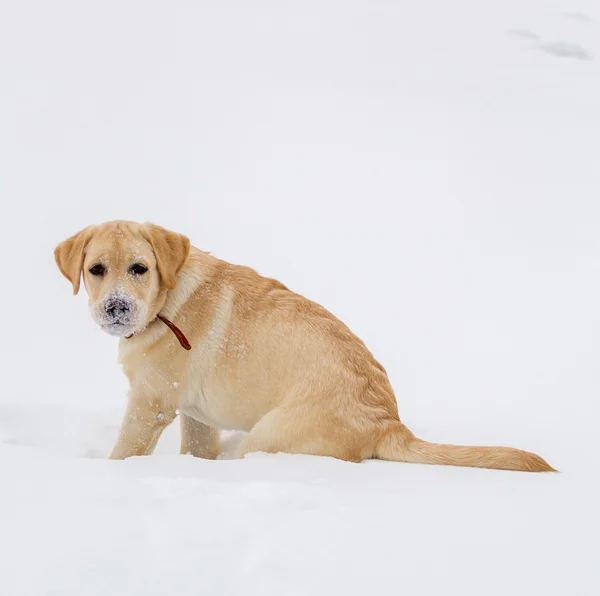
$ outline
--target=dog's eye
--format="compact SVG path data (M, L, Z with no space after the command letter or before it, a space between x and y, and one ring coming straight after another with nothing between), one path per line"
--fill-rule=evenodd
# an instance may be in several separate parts
M104 266L100 264L97 264L92 267L89 270L90 273L95 276L103 276L106 270Z
M148 268L141 264L137 263L133 265L132 265L130 269L131 273L135 274L136 275L142 275L148 271Z

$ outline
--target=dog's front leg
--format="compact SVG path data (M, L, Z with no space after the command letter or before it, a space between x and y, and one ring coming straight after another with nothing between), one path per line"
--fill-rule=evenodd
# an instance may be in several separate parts
M134 395L130 395L128 406L122 423L117 442L111 454L109 459L123 459L134 456L148 455L152 453L162 432L173 420L176 416L176 406L167 399L155 399Z
M208 459L215 459L219 452L219 440L220 434L218 430L210 427L184 414L180 414L181 424L181 454L190 454L196 457Z

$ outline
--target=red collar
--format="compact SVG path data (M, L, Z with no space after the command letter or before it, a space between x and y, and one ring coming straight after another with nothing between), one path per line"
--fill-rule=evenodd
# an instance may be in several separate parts
M187 350L191 350L191 345L186 337L182 331L172 322L162 315L158 314L157 318L167 325L175 335L179 342L182 347Z
M175 324L165 317L159 314L158 313L157 319L161 320L174 334L177 338L180 344L183 348L187 350L191 350L191 345L188 340L184 334ZM127 339L132 338L133 334L125 338Z

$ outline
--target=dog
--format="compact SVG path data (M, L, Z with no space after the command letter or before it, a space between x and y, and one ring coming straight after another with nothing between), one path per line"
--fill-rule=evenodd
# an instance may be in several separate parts
M119 338L119 360L130 383L127 409L110 459L152 454L163 430L180 414L181 424L181 453L215 459L219 450L219 430L247 431L236 452L240 458L251 452L280 452L329 456L356 463L366 459L542 472L555 471L544 459L533 453L507 447L485 447L436 444L419 439L400 421L396 399L385 370L359 338L326 309L247 267L230 264L191 246L188 237L149 223L117 221L87 227L56 246L54 260L77 294L83 277L93 320L106 332Z

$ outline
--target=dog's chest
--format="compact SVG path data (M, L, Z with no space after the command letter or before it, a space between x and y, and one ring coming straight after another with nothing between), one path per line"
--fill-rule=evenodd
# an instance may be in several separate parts
M245 343L232 326L233 293L225 289L221 297L214 316L206 331L198 335L189 337L193 349L185 352L171 334L163 332L159 340L163 346L148 353L137 354L131 369L134 373L129 375L139 389L162 397L166 400L173 400L180 412L210 426L221 429L249 430L256 421L257 416L245 391L240 390L239 384L232 383L231 358L239 363L245 356ZM125 345L124 360L128 361Z
M201 386L191 388L184 392L181 399L179 409L180 413L187 415L209 426L224 430L232 430L245 429L244 421L239 419L232 407L233 401L230 396L223 394L214 388Z
M222 429L248 430L254 423L247 414L243 405L243 396L240 404L240 397L227 380L229 375L228 368L224 363L229 358L233 343L241 345L231 327L233 296L232 292L224 292L215 316L206 334L196 340L189 357L186 368L185 383L181 388L179 399L179 411L210 426Z
M251 391L246 391L243 383L232 381L232 375L227 360L214 362L208 355L200 356L201 367L197 361L180 392L179 407L180 412L210 426L224 430L240 430L249 431L261 416L260 408L258 408Z
M181 388L179 399L179 411L207 425L224 430L249 430L256 421L254 417L249 415L245 397L231 388L219 366L215 366L210 362L210 358L206 357L207 367L194 367L193 372Z

